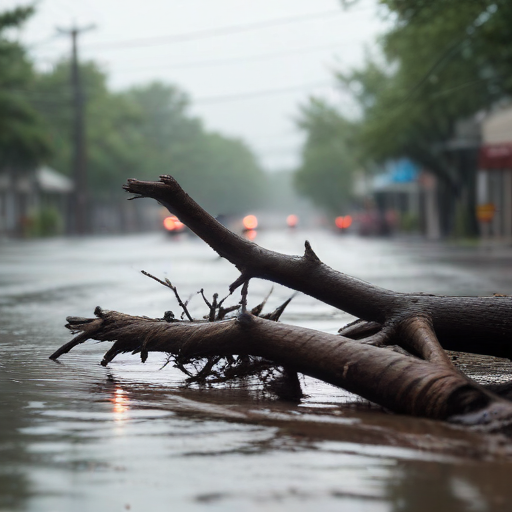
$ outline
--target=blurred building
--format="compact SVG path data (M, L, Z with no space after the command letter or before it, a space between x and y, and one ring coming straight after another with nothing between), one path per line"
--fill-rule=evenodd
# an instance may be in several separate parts
M418 232L432 239L448 236L470 236L479 234L485 237L512 243L512 104L494 110L489 113L480 113L470 118L459 120L454 127L453 137L432 150L438 153L446 166L444 180L438 177L428 169L418 167L412 162L405 158L387 162L368 183L365 191L366 197L371 198L365 209L372 214L366 217L379 229L373 229L371 234L385 234L394 230Z
M396 231L423 234L429 238L440 238L440 221L438 201L438 183L436 177L431 173L418 167L415 163L406 158L402 158L387 162L368 183L367 181L364 188L366 197L371 198L365 202L365 211L360 217L362 234L390 234ZM360 179L356 184L357 191L362 190Z
M443 180L439 180L438 193L438 202L440 218L440 228L442 236L473 237L479 235L479 228L476 216L476 189L479 155L481 144L481 128L483 113L479 113L468 118L460 119L455 123L452 137L439 147L439 151L443 158L444 167Z
M418 179L419 173L419 168L410 160L406 158L402 158L397 160L389 161L385 164L381 173L376 176L373 181L373 192L375 201L379 211L391 229L409 223L411 228L414 229L418 223L420 215L420 187Z
M479 156L479 169L477 177L477 214L483 236L512 241L512 106L509 105L490 114L482 123L482 143Z
M19 236L24 236L40 222L46 223L49 229L55 229L64 230L64 226L69 195L73 188L71 180L65 176L46 166L29 171L17 171L10 169L0 170L0 235Z

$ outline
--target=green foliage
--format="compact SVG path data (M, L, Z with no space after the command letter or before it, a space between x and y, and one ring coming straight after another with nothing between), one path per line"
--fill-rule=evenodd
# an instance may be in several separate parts
M381 54L367 59L361 68L336 75L340 86L352 93L360 108L360 119L350 124L339 110L316 106L302 112L302 126L307 134L302 166L297 175L297 186L317 202L332 210L341 189L345 189L350 172L357 165L369 169L376 163L382 163L389 159L407 157L438 176L444 188L450 190L454 201L466 202L459 207L464 213L463 231L471 232L475 226L472 188L477 161L461 163L447 144L455 135L458 124L503 99L509 99L512 92L512 4L509 0L448 1L443 0L380 0L395 21L393 28L380 39Z
M192 167L176 175L181 177L184 187L191 192L199 203L214 215L244 213L258 206L263 200L262 196L265 191L266 179L253 154L247 146L240 140L228 138L215 133L205 133L203 137L203 141L197 145L197 150L201 152L202 168Z
M502 96L512 93L512 77L510 72L512 64L512 23L512 3L508 0L473 0L464 2L440 0L380 0L397 18L396 26L385 38L384 47L389 58L397 56L402 60L407 42L414 45L406 51L411 53L419 49L422 42L426 44L423 54L428 58L434 57L432 50L442 47L438 58L432 61L442 68L450 65L458 59L471 63L478 71L478 78L484 81L493 92Z
M363 116L359 143L368 157L381 161L392 157L407 156L429 169L457 190L465 176L458 176L447 159L443 147L454 134L456 122L471 116L481 109L486 108L511 92L512 64L512 24L502 21L512 19L512 4L504 0L497 2L486 1L450 2L439 0L381 0L396 17L396 25L381 40L385 61L379 63L369 60L362 69L339 76L340 81L352 90L361 107Z
M188 115L188 97L175 86L159 83L136 87L123 92L113 93L107 88L107 77L93 61L80 66L86 100L86 123L88 178L90 193L98 199L125 198L120 186L128 177L155 179L161 174L173 174L207 209L221 213L232 213L242 211L254 204L262 190L264 177L251 151L240 141L206 132L199 120ZM69 62L61 62L52 72L38 76L34 103L38 107L46 121L55 154L49 165L70 175L72 167L72 130L73 114L71 106L70 67Z
M298 191L305 196L310 198L315 204L333 214L343 213L344 209L348 207L352 192L352 182L353 174L357 169L357 156L354 150L353 141L356 128L354 124L343 118L341 114L321 100L311 99L308 105L302 107L298 125L308 134L302 153L302 163L295 176L295 183Z
M58 210L52 207L46 206L48 207L43 207L32 213L29 218L27 223L25 236L40 237L54 236L62 233L63 229L63 220Z
M204 207L209 211L218 214L240 213L256 205L264 189L264 175L251 151L242 141L206 131L199 120L188 115L188 97L174 86L158 83L128 90L126 94L138 108L141 114L140 134L143 142L140 152L142 159L140 175L153 179L161 174L172 174L195 198Z
M41 123L36 111L27 99L26 92L30 88L33 77L32 65L27 58L24 50L17 42L11 41L7 34L10 29L19 27L33 14L33 7L18 8L0 13L0 167L28 168L42 161L49 153L49 145Z
M94 196L101 198L109 197L115 189L119 190L119 184L126 176L135 174L140 165L140 158L138 153L142 140L138 130L141 119L141 112L123 93L111 93L106 86L107 78L95 63L89 62L80 66L80 73L86 100L85 121L87 148L88 178L89 186ZM70 63L65 61L57 65L52 72L38 75L32 100L45 120L53 148L53 156L49 163L54 168L68 175L72 175L73 148L72 144L73 124L72 93L70 83Z

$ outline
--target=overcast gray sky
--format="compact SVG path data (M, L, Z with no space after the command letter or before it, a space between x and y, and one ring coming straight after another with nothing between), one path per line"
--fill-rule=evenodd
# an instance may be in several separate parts
M80 39L81 57L99 62L108 73L112 88L120 89L154 80L160 80L178 85L190 95L193 113L203 119L207 128L245 139L255 151L266 169L273 170L290 168L297 164L301 137L293 124L299 105L311 94L323 96L349 110L351 103L333 88L332 70L351 68L361 63L365 49L374 47L376 36L384 31L386 24L378 14L375 0L361 0L348 10L343 10L339 0L259 0L255 2L231 0L41 0L37 4L37 13L21 32L22 41L33 45L32 54L40 66L49 66L70 53L70 39L56 34L56 27L95 25L95 29L83 34ZM21 0L0 0L1 9L29 3Z

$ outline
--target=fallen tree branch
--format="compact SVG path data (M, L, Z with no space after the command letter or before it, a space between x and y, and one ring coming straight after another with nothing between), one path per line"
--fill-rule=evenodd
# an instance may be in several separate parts
M230 292L242 285L240 306L225 309L215 296L212 304L202 295L209 309L208 322L174 321L133 316L96 309L96 319L69 318L67 327L79 335L54 353L51 358L56 359L87 339L114 342L101 363L107 366L120 352L140 353L143 363L151 352L164 352L173 356L177 366L188 375L190 380L203 381L210 375L220 382L233 376L240 377L260 369L281 368L281 373L294 386L298 385L297 371L348 390L395 412L451 421L511 435L512 403L487 390L460 373L443 350L448 349L508 357L512 357L512 299L508 297L453 297L398 293L380 288L333 270L322 262L306 241L304 256L288 256L264 249L233 233L219 223L192 200L171 176L162 176L159 182L128 181L125 189L142 197L154 198L165 206L223 257L240 269L240 276L230 287ZM334 335L303 328L276 323L289 300L269 315L261 315L264 303L249 311L247 306L248 282L255 277L271 280L307 294L360 318ZM194 374L187 370L186 365L204 360L202 368ZM227 310L241 308L236 318L224 319ZM149 276L173 290L181 303L173 284ZM510 395L507 387L503 395Z
M201 323L195 322L168 323L164 321L133 316L97 308L95 312L98 318L94 322L70 319L69 329L82 331L72 343L64 346L50 357L56 359L73 347L89 339L115 342L102 361L103 366L109 363L119 354L128 352L137 353L144 347L149 352L162 352L172 354L180 358L206 358L239 355L259 356L293 370L319 379L357 394L394 412L447 420L480 427L492 431L508 431L512 418L512 403L491 393L453 369L443 365L435 364L339 336L299 327L276 323L256 317L246 312L231 320Z
M381 288L334 270L320 261L307 242L304 256L288 256L265 249L233 233L205 211L183 191L175 179L170 176L161 176L159 182L149 182L130 179L124 189L141 197L153 198L165 206L220 255L235 265L242 274L231 286L231 291L251 278L256 277L272 281L302 292L366 321L392 324L420 314L427 314L438 339L445 349L463 351L512 358L512 298L503 296L483 297L457 297L399 293Z

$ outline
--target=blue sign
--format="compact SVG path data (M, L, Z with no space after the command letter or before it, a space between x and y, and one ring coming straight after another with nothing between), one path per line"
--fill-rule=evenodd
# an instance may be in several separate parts
M418 167L410 160L406 158L404 158L397 160L388 162L385 167L386 169L386 176L390 183L408 183L415 182L419 173Z

